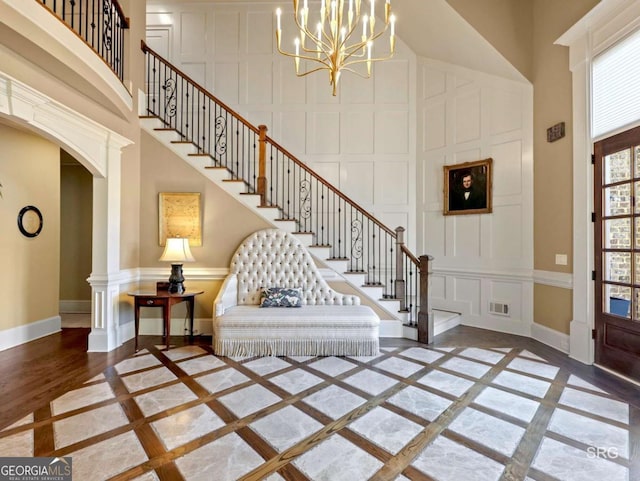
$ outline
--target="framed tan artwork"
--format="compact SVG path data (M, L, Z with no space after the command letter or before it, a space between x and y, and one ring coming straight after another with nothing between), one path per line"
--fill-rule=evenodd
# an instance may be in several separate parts
M491 213L492 209L492 157L482 160L444 166L444 204L443 215L457 215Z
M200 206L200 193L172 193L164 192L159 194L159 242L161 246L165 246L167 238L174 237L189 238L189 246L201 246L202 242Z

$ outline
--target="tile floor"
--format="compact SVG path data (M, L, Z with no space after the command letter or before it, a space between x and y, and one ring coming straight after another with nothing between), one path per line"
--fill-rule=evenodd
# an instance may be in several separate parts
M72 456L75 480L271 480L393 480L488 481L495 480L640 481L640 435L638 409L524 349L417 347L383 348L377 357L217 358L207 346L183 346L166 351L150 346L0 432L0 456Z

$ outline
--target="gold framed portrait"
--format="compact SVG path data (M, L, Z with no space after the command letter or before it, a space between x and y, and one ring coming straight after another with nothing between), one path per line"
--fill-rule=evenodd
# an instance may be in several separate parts
M202 246L202 240L200 193L189 193L163 192L159 194L159 242L160 246L165 246L167 238L176 237L189 238L189 246Z
M443 215L459 215L492 213L492 157L482 160L467 162L459 164L444 166L444 192Z

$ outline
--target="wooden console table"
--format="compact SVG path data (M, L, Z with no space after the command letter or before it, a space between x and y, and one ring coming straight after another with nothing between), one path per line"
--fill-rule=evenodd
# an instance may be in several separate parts
M171 315L171 307L176 304L183 302L187 302L187 309L189 317L190 343L193 339L194 309L195 296L203 293L205 291L186 291L182 293L170 293L167 291L159 291L155 292L145 291L128 292L128 295L134 297L135 319L135 351L138 351L139 318L140 314L140 307L161 307L163 312L163 325L165 350L169 350L169 346Z

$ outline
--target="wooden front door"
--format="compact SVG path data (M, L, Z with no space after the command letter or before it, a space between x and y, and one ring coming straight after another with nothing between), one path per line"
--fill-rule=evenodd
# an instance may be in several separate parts
M596 335L595 358L596 363L632 378L640 380L640 128L636 128L597 142L594 146L595 160L594 180L595 206L596 213L595 222L595 319Z

